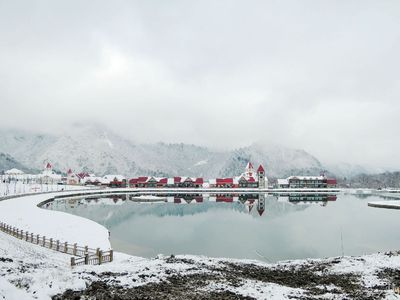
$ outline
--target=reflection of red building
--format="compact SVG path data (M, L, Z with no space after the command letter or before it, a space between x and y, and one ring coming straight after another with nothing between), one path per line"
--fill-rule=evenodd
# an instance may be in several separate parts
M337 200L337 196L335 195L328 195L327 197L327 201L336 201Z
M264 212L264 208L258 208L257 210L260 216L262 216L263 212Z
M233 197L232 195L228 195L222 194L220 195L216 195L216 202L233 202Z

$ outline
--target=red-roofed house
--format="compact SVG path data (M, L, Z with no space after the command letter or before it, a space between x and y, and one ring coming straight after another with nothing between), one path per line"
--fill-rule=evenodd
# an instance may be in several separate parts
M77 185L79 183L79 179L77 175L75 173L74 174L70 168L67 172L67 184L70 185Z
M133 188L147 187L147 182L149 177L145 176L140 176L142 177L131 178L129 181L129 185L132 189Z
M166 187L168 183L168 178L163 178L159 179L157 183L157 187L163 188L161 187Z
M327 178L326 180L327 188L335 188L337 184L337 180L332 178Z
M204 181L204 179L202 178L195 178L194 184L196 188L200 188L203 187Z
M216 181L215 187L220 188L231 188L238 187L236 183L236 186L235 186L233 178L217 178Z

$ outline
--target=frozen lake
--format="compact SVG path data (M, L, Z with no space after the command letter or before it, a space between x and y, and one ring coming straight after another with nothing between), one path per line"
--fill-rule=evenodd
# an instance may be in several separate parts
M111 244L115 250L144 257L153 257L159 254L191 254L218 257L246 258L271 261L306 258L317 258L342 255L342 249L345 255L360 255L379 251L396 250L400 249L400 211L367 207L367 201L381 200L378 196L360 197L353 195L321 195L313 196L299 195L291 197L259 194L241 195L183 195L152 197L129 194L110 197L70 199L64 199L48 204L46 208L62 211L92 219L108 228L111 234Z

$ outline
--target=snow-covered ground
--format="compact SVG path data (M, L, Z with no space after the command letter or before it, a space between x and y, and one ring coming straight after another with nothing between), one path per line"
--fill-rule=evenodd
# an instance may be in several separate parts
M209 298L232 299L280 299L306 298L311 299L384 299L400 299L395 293L392 286L388 284L400 267L400 253L377 254L360 257L333 258L322 260L303 260L270 264L254 261L223 259L216 259L195 256L159 257L148 259L130 256L120 253L116 253L114 262L98 266L86 266L70 268L68 255L60 253L25 242L0 232L0 299L48 299L55 295L65 294L57 299L73 299L72 294L94 298L100 294L105 299L113 299L112 295L117 295L123 299L140 298L147 294L148 299L187 299L192 298L205 299Z
M72 244L76 243L80 246L88 246L91 248L99 248L106 250L110 248L108 229L93 221L87 219L62 212L46 210L38 207L38 204L57 195L66 195L76 193L76 192L67 191L62 192L49 193L25 196L0 201L0 221L25 232L36 234L64 242ZM85 191L89 193L94 191Z
M81 189L88 189L88 187L76 185L66 185L50 184L30 183L26 183L22 181L18 181L4 182L0 181L0 197L9 196L20 194L40 193L44 192L61 191L65 190L65 191Z
M400 299L389 284L400 287L400 252L354 257L291 261L274 264L268 264L258 261L223 259L193 256L159 257L152 259L139 258L120 253L115 253L113 262L98 266L86 266L71 268L69 256L14 238L0 231L0 299L47 299L58 294L58 299L72 299L79 296L108 299L116 295L121 299L142 298L195 298L246 299L287 299L291 298L326 299L343 299L344 297L362 299L374 299L385 298ZM61 212L37 208L37 204L56 195L69 195L77 192L64 191L62 192L33 195L0 201L0 221L30 232L94 248L100 247L105 250L110 247L107 229L93 221ZM88 194L96 191L81 191ZM125 191L122 189L114 189L113 191Z

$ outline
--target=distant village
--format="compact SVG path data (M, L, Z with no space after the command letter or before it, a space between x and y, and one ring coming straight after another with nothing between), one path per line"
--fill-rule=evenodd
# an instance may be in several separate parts
M20 170L14 168L6 171L0 176L2 182L19 181L31 182L43 184L78 185L118 188L126 187L135 188L260 188L258 189L273 188L289 189L292 188L308 188L312 189L321 188L335 188L337 184L336 179L328 178L323 174L318 176L293 176L283 179L278 179L274 186L269 185L264 167L260 164L256 170L249 161L242 174L234 177L209 179L178 176L168 178L168 177L143 176L131 178L127 178L122 175L111 174L100 177L86 172L75 173L70 168L64 176L55 172L51 163L48 162L41 173L37 174L27 174Z

